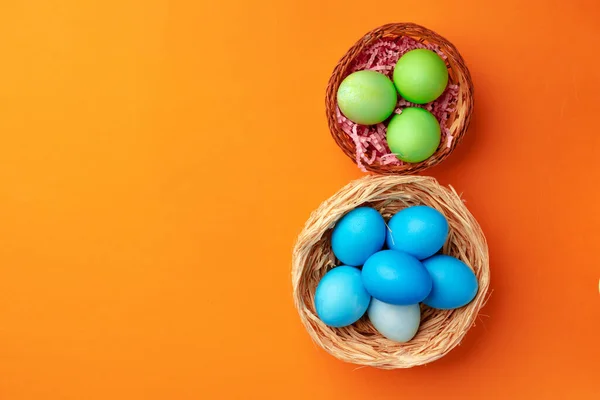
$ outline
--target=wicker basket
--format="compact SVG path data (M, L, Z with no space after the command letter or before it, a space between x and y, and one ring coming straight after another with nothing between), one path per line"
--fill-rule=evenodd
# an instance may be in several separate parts
M386 369L407 368L428 363L438 359L458 345L468 330L474 323L480 308L484 305L490 277L487 242L478 224L454 189L440 186L434 178L414 176L366 176L347 185L325 202L311 215L297 241L293 254L292 277L294 300L302 321L313 340L328 352L343 361ZM379 210L386 220L402 208L423 203L435 208L444 214L450 225L449 237L443 249L444 253L457 257L473 269L479 281L479 290L474 300L466 306L455 310L437 310L422 306L421 324L417 335L410 341L403 344L390 341L378 333L365 316L353 325L342 328L330 328L320 321L315 312L314 297L316 286L325 273L336 265L336 260L332 252L330 243L332 226L347 212L361 205L369 205Z
M454 45L438 34L424 27L411 23L394 23L379 27L368 33L355 44L350 49L341 59L336 66L329 81L326 91L326 109L329 128L334 139L343 152L355 162L356 149L353 141L340 127L336 117L337 101L336 95L340 84L349 73L349 68L356 57L368 46L382 38L390 37L409 36L420 41L437 45L447 57L447 65L449 69L449 84L457 84L459 88L458 99L455 111L451 113L446 124L454 138L449 147L443 142L433 155L426 160L419 163L405 163L401 165L384 165L376 162L364 167L369 171L381 174L408 174L423 170L439 163L449 156L460 142L466 131L470 122L473 105L473 86L470 74L463 59Z

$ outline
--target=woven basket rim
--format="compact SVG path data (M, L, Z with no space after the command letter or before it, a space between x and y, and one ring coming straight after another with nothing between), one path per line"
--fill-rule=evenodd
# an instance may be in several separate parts
M470 123L474 102L474 90L471 76L464 59L452 43L434 31L420 25L408 21L398 23L389 23L376 28L363 35L342 57L335 66L327 85L325 100L327 121L331 135L344 154L356 164L355 154L356 150L354 142L340 127L336 117L337 99L337 90L343 79L348 75L348 71L353 61L362 51L365 47L382 38L389 37L410 36L420 41L436 44L447 57L447 64L449 68L449 83L459 84L458 102L455 110L450 115L446 124L454 138L449 147L445 143L441 143L439 147L433 155L426 160L418 163L405 163L399 166L378 164L365 164L364 167L370 172L382 174L411 174L435 166L447 158L461 142Z
M314 342L337 358L346 362L385 369L408 368L429 363L442 357L459 344L468 330L474 325L475 319L487 300L490 277L488 246L481 228L453 187L441 186L433 177L417 176L384 176L368 175L346 185L312 212L297 240L292 256L292 281L294 302L302 322ZM475 271L479 284L479 290L474 300L466 306L455 310L435 310L424 307L422 324L416 337L404 345L387 340L375 331L365 317L352 326L337 329L326 326L317 318L314 306L314 292L321 277L336 264L329 241L330 232L337 220L350 210L366 203L378 209L386 217L407 206L418 204L427 204L441 211L449 221L450 233L443 251L462 260Z

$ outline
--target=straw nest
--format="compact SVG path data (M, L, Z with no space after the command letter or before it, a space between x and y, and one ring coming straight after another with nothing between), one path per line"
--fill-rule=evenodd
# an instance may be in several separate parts
M485 303L490 278L487 242L479 225L454 189L440 186L434 178L415 176L366 176L347 185L329 199L324 202L312 213L298 239L293 253L292 277L294 301L302 321L311 337L318 345L337 358L347 362L386 369L407 368L429 363L442 357L460 343L466 333L473 324L480 309ZM427 205L435 208L444 214L449 224L449 237L443 249L443 253L459 258L475 271L479 284L479 290L475 299L467 306L454 310L438 310L422 306L421 324L417 335L407 343L396 343L385 338L376 331L365 316L355 324L342 328L331 328L322 323L316 315L314 303L314 296L317 285L326 272L338 264L332 252L330 242L332 227L345 213L361 205L368 205L378 210L386 220L403 208L421 204Z
M369 171L381 174L409 174L423 170L438 164L451 154L461 141L469 125L473 107L473 85L469 71L462 57L454 45L435 32L417 24L409 23L391 23L375 29L365 35L349 49L347 53L340 59L331 76L326 91L326 111L329 128L333 138L346 155L356 163L355 157L356 153L355 143L340 127L336 117L337 101L337 91L344 78L349 75L351 66L356 57L367 47L383 38L396 38L402 36L409 36L421 42L437 45L447 57L446 63L449 70L449 84L457 84L459 90L457 103L454 111L450 113L446 125L454 139L449 146L442 142L434 154L426 160L418 163L404 163L400 165L385 165L377 162L363 166Z

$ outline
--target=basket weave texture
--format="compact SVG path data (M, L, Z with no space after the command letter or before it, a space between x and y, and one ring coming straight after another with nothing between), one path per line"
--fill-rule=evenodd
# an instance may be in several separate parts
M334 140L346 155L356 163L356 150L354 141L341 128L337 119L337 91L344 78L349 75L351 66L356 57L367 47L383 38L396 38L402 36L409 36L421 42L437 45L447 57L446 63L449 70L449 84L457 84L459 90L457 103L454 111L450 113L446 125L449 129L453 139L449 147L442 141L434 154L426 160L419 163L404 163L400 165L385 165L378 162L364 165L367 170L381 174L409 174L424 170L438 164L451 154L456 147L461 141L469 125L473 107L473 85L469 71L462 57L454 45L435 32L414 23L392 23L377 28L368 33L352 46L336 65L328 83L326 91L326 111L329 128Z
M346 362L385 369L408 368L428 363L441 358L460 343L466 333L473 324L478 313L485 302L490 279L488 249L485 237L479 225L454 189L441 186L434 178L415 176L367 176L350 183L322 204L311 215L298 239L293 252L292 271L293 294L296 307L303 323L314 342L334 356ZM436 310L422 305L421 325L416 336L408 343L399 343L388 340L376 331L365 316L355 324L342 328L331 328L321 322L315 311L314 296L317 285L326 272L338 264L332 252L330 242L332 228L339 219L350 210L363 205L374 207L388 220L393 214L406 207L416 205L428 205L440 211L449 222L449 236L442 253L456 257L466 263L476 274L479 284L479 290L474 300L466 306L455 310Z

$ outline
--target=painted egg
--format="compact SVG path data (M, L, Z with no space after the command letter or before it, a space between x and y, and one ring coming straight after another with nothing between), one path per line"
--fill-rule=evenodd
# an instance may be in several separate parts
M393 73L393 81L401 96L408 101L418 104L424 104L436 100L444 91L448 82L448 70L444 61L437 53L427 49L416 49L406 53L398 60Z
M373 254L382 249L385 242L386 234L386 230L385 221L378 211L370 207L359 207L349 212L338 221L333 229L331 241L332 249L335 256L345 265L356 266L362 265Z
M361 278L361 272L357 268L348 266L339 266L326 273L318 284L315 294L315 306L318 317L327 325L333 327L343 327L352 324L362 317L368 308L371 298L363 286Z
M376 330L388 339L398 342L406 342L412 339L417 333L420 323L420 308L419 304L405 305L394 305L382 302L373 298L367 311L369 319Z
M387 244L390 249L398 250L409 254L421 260L429 257L437 253L443 246L448 236L449 228L446 218L438 211L432 207L420 205L406 208L395 214L388 222L387 240Z
M423 303L430 307L440 309L455 309L466 305L474 299L478 291L478 281L473 271L463 262L453 257L445 255L437 255L423 261L423 264L428 271L433 281L432 289L427 298L423 300Z
M362 281L367 292L373 297L383 302L398 305L407 305L419 303L426 298L430 291L432 286L431 278L422 263L411 255L394 250L383 250L372 255L365 263L362 270Z
M397 91L392 81L386 76L378 72L367 70L355 72L346 77L341 83L337 92L337 99L340 110L346 117L357 124L370 125L376 124L384 121L392 114L395 109L397 102Z
M409 107L402 110L401 114L395 114L391 119L387 128L386 138L391 152L395 154L397 158L403 161L411 163L415 163L423 161L433 155L439 146L441 139L441 129L439 123L433 114L425 109L414 107Z

